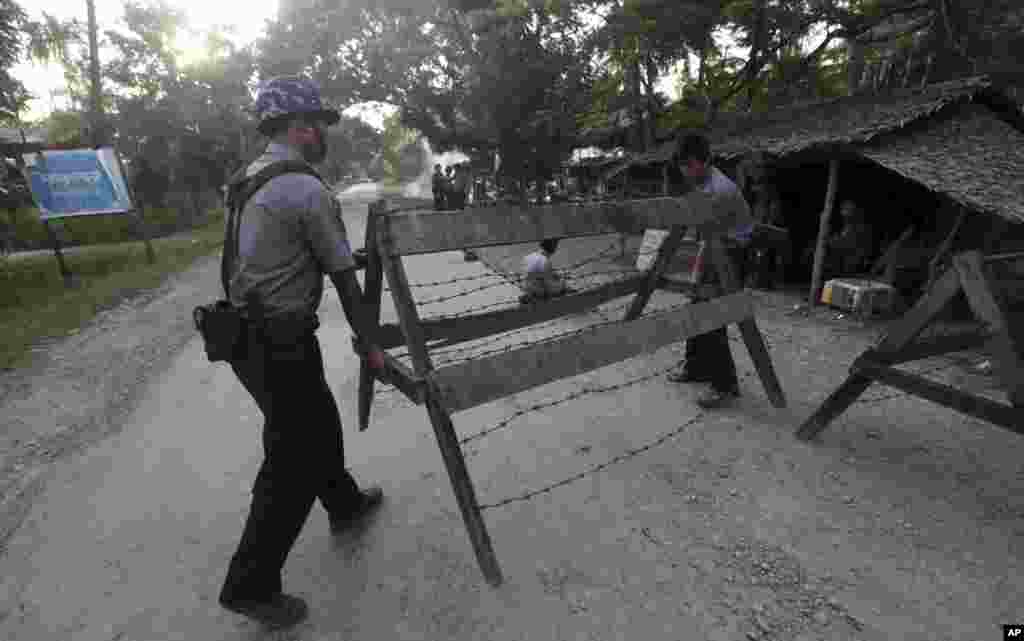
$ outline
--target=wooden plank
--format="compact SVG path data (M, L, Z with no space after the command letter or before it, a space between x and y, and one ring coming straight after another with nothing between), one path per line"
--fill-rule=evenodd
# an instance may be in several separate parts
M893 259L896 253L915 231L917 226L911 224L904 230L896 240L892 242L871 268L869 273L875 276L882 274Z
M583 313L603 303L635 293L646 279L646 275L642 274L621 280L610 282L587 291L548 300L539 304L489 312L457 318L421 321L421 327L427 341L443 341L438 346L446 346L520 328L573 314ZM400 326L392 324L386 324L381 327L382 345L387 349L405 344Z
M822 285L824 259L829 231L830 223L838 186L839 159L831 159L829 165L829 175L825 203L820 218L818 234L815 251L812 275L812 281L808 304L813 307L819 304L819 295Z
M998 332L1003 331L1006 326L1003 313L998 302L992 294L984 269L981 254L977 252L967 252L954 257L954 267L959 274L962 286L973 311L981 320L990 325L993 331Z
M426 391L425 400L430 421L466 528L480 568L486 579L493 586L501 585L503 579L465 462L459 441L448 413L441 403L439 391L429 378L433 366L430 360L414 301L401 258L394 255L389 218L383 217L380 223L379 241L383 263L403 332L406 338L416 376L426 380Z
M971 333L959 333L954 335L933 337L916 341L905 346L897 352L880 353L874 350L869 350L860 357L866 359L887 364L896 364L929 358L966 350L981 348L991 339L991 335L978 332Z
M753 318L748 318L738 323L741 335L747 348L766 393L773 406L780 408L786 407L786 399L776 373L764 339Z
M668 291L686 294L693 297L704 298L711 298L719 293L718 285L706 284L695 285L682 277L678 278L671 274L668 275L663 275L659 282L658 288Z
M753 304L748 292L740 292L702 303L687 305L673 312L658 313L633 321L600 326L568 337L527 346L509 352L472 360L438 370L433 374L442 393L445 406L452 412L463 410L551 382L605 366L712 330L753 316Z
M638 291L624 317L624 321L630 321L639 317L645 308L670 262L681 244L686 228L677 225L672 227L668 235L658 250L658 254L645 279Z
M1024 409L1014 408L1009 405L967 393L953 387L932 381L920 376L910 374L882 364L863 362L854 369L856 373L870 378L913 395L971 416L979 418L1024 435Z
M387 215L393 235L393 253L405 255L439 252L489 246L538 242L546 238L562 238L625 233L642 234L646 228L668 229L675 225L696 226L710 234L735 227L739 222L737 213L726 202L716 201L702 192L692 192L684 197L601 202L582 204L563 203L539 206L522 207L504 202L495 207L447 211L420 210L395 212Z
M937 317L961 290L959 274L956 269L948 269L939 279L930 292L921 297L915 305L898 321L893 325L885 337L876 348L876 352L883 354L900 351L919 335L922 330Z
M854 374L846 379L826 400L798 429L796 433L797 438L803 441L810 441L817 437L832 421L846 410L871 384L872 380L865 376Z

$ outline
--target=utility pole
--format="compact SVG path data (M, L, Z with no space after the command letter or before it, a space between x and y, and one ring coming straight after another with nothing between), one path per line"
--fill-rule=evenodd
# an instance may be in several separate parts
M88 23L90 58L90 120L92 135L91 145L98 146L106 143L101 100L101 88L100 69L98 55L98 42L95 6L95 0L86 0L88 13Z

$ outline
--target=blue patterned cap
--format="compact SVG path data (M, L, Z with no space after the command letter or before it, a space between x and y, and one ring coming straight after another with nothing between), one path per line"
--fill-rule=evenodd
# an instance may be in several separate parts
M283 116L305 114L319 116L329 125L337 124L341 118L337 110L325 107L322 101L319 88L313 81L295 76L283 76L269 79L259 87L255 110L259 122L258 128L261 133L265 133L264 128L268 122Z

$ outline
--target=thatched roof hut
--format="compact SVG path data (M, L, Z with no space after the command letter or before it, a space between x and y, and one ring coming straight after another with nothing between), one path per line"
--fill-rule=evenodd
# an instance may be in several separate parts
M708 133L717 165L731 171L742 185L761 175L771 176L793 199L802 201L786 222L799 242L813 242L822 226L830 227L830 212L846 197L860 201L873 211L881 245L887 244L910 224L925 222L940 239L955 227L967 245L988 249L993 240L1005 240L1024 228L1024 157L1024 110L1002 83L989 76L976 76L917 88L839 98L789 106L761 114L722 117ZM619 171L642 179L664 173L675 143L667 142L654 150L636 157ZM954 225L960 215L986 214L984 224ZM823 206L830 191L833 199Z

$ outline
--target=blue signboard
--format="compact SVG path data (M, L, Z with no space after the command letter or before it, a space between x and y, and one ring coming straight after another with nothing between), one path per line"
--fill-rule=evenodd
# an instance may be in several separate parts
M61 151L46 151L24 155L30 186L43 220L75 216L128 213L134 209L131 197L119 158L112 147L102 147L98 149L85 149Z

